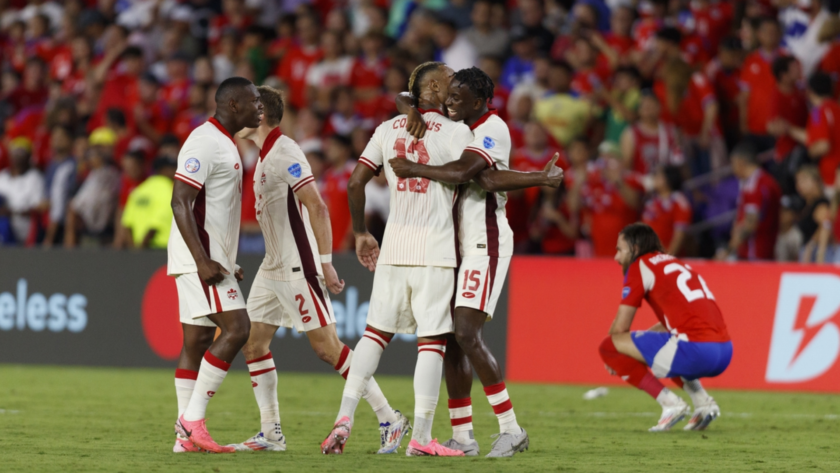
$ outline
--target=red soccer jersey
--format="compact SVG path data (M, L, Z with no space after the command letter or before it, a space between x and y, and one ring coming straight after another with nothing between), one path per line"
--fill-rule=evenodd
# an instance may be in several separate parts
M664 25L663 21L659 19L650 17L646 18L643 18L637 21L632 30L632 35L635 41L635 47L639 50L644 51L652 47L655 35Z
M510 92L500 84L496 84L494 90L494 96L491 102L491 107L496 110L501 119L507 122L508 116L507 110Z
M124 111L128 129L134 129L134 118L133 111L135 104L139 103L138 81L136 77L131 75L123 74L112 71L105 83L102 90L98 106L94 114L88 122L88 131L92 131L97 128L104 125L105 121L104 118L109 108L118 108Z
M382 87L385 74L391 62L384 57L371 61L361 55L355 59L351 70L350 81L349 85L355 89L376 88Z
M597 90L603 88L611 73L608 65L598 64L595 68L577 71L574 76L571 85L571 89L581 95L588 95L593 93Z
M819 167L824 183L830 186L834 184L836 171L840 162L840 106L836 101L825 99L818 107L813 107L807 124L807 145L810 146L819 140L829 140L829 151L820 158Z
M734 15L734 8L731 2L725 0L716 3L712 3L702 9L694 2L690 2L690 9L694 22L694 30L699 36L703 38L710 47L712 54L716 54L720 41L730 32Z
M695 137L699 135L702 129L704 109L707 104L716 100L713 90L708 80L701 73L695 73L692 77L683 99L678 106L676 113L672 113L668 106L668 100L666 87L663 81L657 81L654 85L654 92L662 104L661 120L666 123L670 123L677 127L686 135L690 137Z
M774 251L778 231L781 194L780 188L773 177L759 168L754 174L740 184L740 190L738 199L736 223L742 223L749 212L758 215L758 227L748 240L744 242L738 250L738 258L752 260L774 260Z
M639 216L638 210L628 205L621 196L617 187L604 178L601 166L597 165L588 173L587 182L581 187L584 209L590 216L590 231L595 256L602 257L610 257L614 255L616 241L621 230L626 226L637 221ZM624 177L625 183L641 195L645 190L638 175L630 173Z
M630 53L635 48L635 42L632 37L626 36L618 36L611 32L609 32L604 35L604 39L607 44L619 54L621 62L625 62L629 59L626 55Z
M633 125L630 129L633 134L635 147L632 162L632 171L641 174L648 174L654 171L658 165L680 165L685 161L678 144L672 127L660 124L656 133L650 134L642 130L639 125Z
M688 265L673 256L653 251L638 258L630 265L625 277L621 304L639 308L643 300L647 300L659 321L673 334L684 340L694 342L728 342L730 338L720 310L704 279Z
M781 118L797 128L805 127L808 119L807 97L803 91L795 88L791 93L787 94L777 88L772 101L773 105L772 118ZM775 151L775 158L779 161L785 157L797 146L797 142L787 134L776 138Z
M188 96L191 85L191 81L187 78L179 80L174 80L163 86L160 92L160 96L176 113L185 109L189 106L188 101Z
M739 109L737 105L737 98L741 91L740 84L741 69L726 70L720 64L719 60L711 60L705 69L705 73L715 93L720 108L719 110L720 122L723 128L737 130L739 127Z
M747 56L741 71L741 89L750 91L747 106L747 126L750 133L761 135L767 135L767 123L771 116L773 101L767 98L774 97L777 87L775 78L772 72L772 64L778 55L767 55L760 49Z
M279 64L275 74L282 79L288 84L290 90L289 99L290 104L297 108L303 108L306 104L306 77L309 70L310 66L318 61L323 57L320 48L314 47L306 47L296 46L290 50Z
M329 210L333 239L333 251L341 250L350 230L351 218L348 205L347 185L357 162L350 160L342 167L337 168L333 167L325 171L321 179L321 193Z
M655 232L659 237L664 247L668 250L676 230L683 230L691 223L692 217L692 210L687 198L680 192L673 192L669 197L665 198L658 195L649 200L646 204L643 212L642 221L652 227Z

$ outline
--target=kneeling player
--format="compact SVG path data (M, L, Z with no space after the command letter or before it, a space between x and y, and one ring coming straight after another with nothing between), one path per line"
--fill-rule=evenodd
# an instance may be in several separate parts
M619 235L615 260L622 265L625 275L621 304L608 336L601 344L600 353L609 371L649 394L663 406L663 413L657 425L648 430L655 432L669 430L690 412L690 407L679 397L661 384L657 378L671 378L689 393L695 408L694 413L684 430L702 430L721 413L718 406L702 387L698 378L719 376L728 366L732 355L732 344L720 311L704 279L688 265L674 257L666 254L656 233L647 224L635 223L624 228ZM631 323L644 298L654 310L659 323L647 331L630 331Z
M264 107L264 118L258 129L244 129L238 136L254 141L261 148L254 181L257 215L266 243L266 255L251 289L247 305L251 322L250 338L243 349L251 375L252 385L261 412L261 431L250 439L233 447L241 451L254 450L285 451L286 443L281 430L277 392L277 375L269 346L279 326L294 327L305 333L318 356L335 367L336 372L346 379L354 352L337 338L334 315L327 289L337 295L344 287L331 262L332 238L328 210L319 194L308 163L302 151L294 141L282 135L279 128L284 106L280 92L261 85L260 91ZM380 423L381 447L378 453L394 453L411 425L399 411L392 410L375 380L371 378L362 394L374 410Z

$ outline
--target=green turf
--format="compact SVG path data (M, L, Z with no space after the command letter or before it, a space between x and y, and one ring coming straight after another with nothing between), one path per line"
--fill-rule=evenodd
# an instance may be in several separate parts
M343 457L320 455L318 445L330 428L339 403L343 383L336 376L280 374L279 395L284 430L288 439L287 453L240 453L229 455L171 454L176 406L172 370L66 368L0 365L0 471L97 471L226 472L325 471L457 469L463 471L666 471L840 471L840 400L837 396L720 391L713 392L724 413L706 432L646 433L658 418L658 405L637 390L614 388L606 397L587 402L581 399L588 387L512 384L508 386L519 422L531 433L531 450L510 459L460 458L406 458L402 449L399 455L377 456L378 436L374 415L363 402L356 417L356 428ZM232 372L211 402L208 413L210 431L219 442L244 441L258 430L258 413L246 373ZM487 452L498 425L477 384L474 388L474 422L482 452ZM377 380L394 407L413 415L412 383L409 378L384 377ZM444 394L435 421L434 435L443 440L449 437L448 413Z

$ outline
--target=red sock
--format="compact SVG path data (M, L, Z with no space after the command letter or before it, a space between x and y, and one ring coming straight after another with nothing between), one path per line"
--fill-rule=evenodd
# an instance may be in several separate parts
M678 377L674 377L670 378L672 382L678 386L680 388L684 389L684 383L681 377L677 376Z
M605 364L611 368L624 380L633 386L646 392L656 399L664 387L660 381L653 375L645 364L628 356L618 352L610 336L604 339L599 348L600 354Z

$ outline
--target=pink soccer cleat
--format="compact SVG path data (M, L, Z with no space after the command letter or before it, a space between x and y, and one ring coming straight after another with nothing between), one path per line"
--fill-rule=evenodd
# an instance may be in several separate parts
M346 442L349 438L352 425L350 419L346 416L344 416L335 424L333 429L321 445L321 452L326 455L331 454L342 454Z
M175 444L173 447L173 452L176 453L201 452L201 449L188 439L177 435Z
M176 429L181 436L189 439L195 446L207 451L215 453L234 453L235 449L231 446L220 446L213 440L206 428L205 419L201 419L196 421L186 421L182 414L176 425Z
M409 444L406 452L406 456L436 456L457 457L461 457L465 456L464 452L445 447L439 443L437 439L434 439L424 446L417 441L412 439Z

